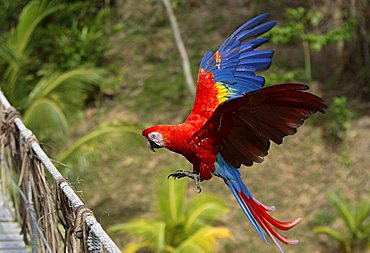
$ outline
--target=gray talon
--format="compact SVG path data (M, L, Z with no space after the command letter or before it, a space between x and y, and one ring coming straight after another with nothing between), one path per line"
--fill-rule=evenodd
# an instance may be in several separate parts
M179 179L184 177L188 177L194 180L195 184L197 188L199 194L201 191L200 182L200 178L199 174L193 172L187 171L179 170L174 173L169 174L168 177L168 178L173 177L175 179Z

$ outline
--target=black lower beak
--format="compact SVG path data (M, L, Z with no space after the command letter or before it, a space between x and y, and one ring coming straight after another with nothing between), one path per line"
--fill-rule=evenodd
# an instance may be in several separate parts
M155 152L155 148L162 148L162 146L161 146L150 140L149 139L149 143L150 149L154 152Z

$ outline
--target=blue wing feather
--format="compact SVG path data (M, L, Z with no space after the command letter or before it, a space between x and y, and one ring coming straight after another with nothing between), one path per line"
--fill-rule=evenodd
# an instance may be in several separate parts
M236 39L240 41L249 38L258 36L266 32L276 25L276 23L275 21L271 21L257 26L251 29L243 30L244 31L236 35Z
M213 54L212 50L208 50L204 56L203 57L201 62L200 67L204 69L208 69L212 64Z
M218 51L221 57L221 61L217 63L212 51L207 51L201 62L200 67L209 73L210 70L213 74L215 82L220 83L229 90L226 96L227 99L233 99L247 93L263 87L265 80L262 76L257 76L255 72L266 69L270 67L273 54L273 50L254 50L259 46L268 41L266 38L255 38L258 36L270 30L277 23L273 21L262 23L269 15L265 13L252 18L236 30L220 47Z
M269 67L271 63L271 59L269 58L250 58L246 59L242 59L239 61L239 65L246 65L254 67L257 70L265 69Z
M245 29L248 29L253 27L259 24L266 19L269 15L268 13L264 13L259 15L255 17L254 17L249 20L235 31L232 35L231 37L236 35L237 34L241 31Z
M274 51L272 50L255 50L253 51L249 51L242 54L241 55L239 58L241 59L248 58L271 58L273 55Z

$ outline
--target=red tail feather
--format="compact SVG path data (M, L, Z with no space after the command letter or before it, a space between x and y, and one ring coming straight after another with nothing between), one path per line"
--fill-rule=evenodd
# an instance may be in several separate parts
M264 230L270 237L274 236L276 238L280 241L286 244L294 244L298 243L298 240L291 239L284 236L277 232L272 226L282 230L289 230L296 226L302 219L298 218L292 221L284 222L279 221L275 219L266 212L266 206L262 205L251 198L246 197L242 192L240 194L242 198L247 205L250 210L257 221Z

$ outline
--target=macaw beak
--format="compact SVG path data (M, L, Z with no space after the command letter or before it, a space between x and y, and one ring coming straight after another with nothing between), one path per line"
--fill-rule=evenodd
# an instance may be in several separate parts
M151 140L148 140L148 145L150 149L154 152L155 152L155 148L161 148L163 147L157 144Z

